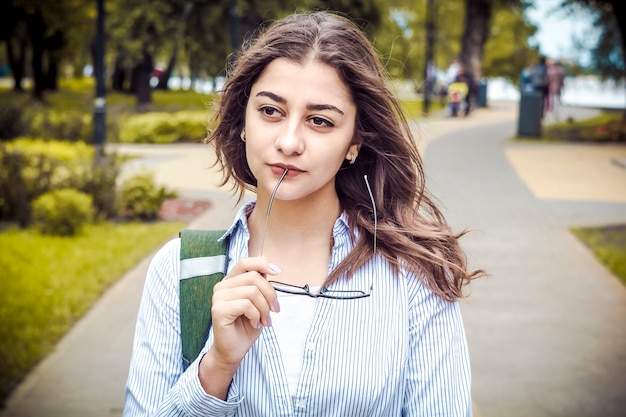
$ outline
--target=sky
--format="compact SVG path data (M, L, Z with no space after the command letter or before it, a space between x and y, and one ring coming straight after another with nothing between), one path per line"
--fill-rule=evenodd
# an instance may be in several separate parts
M588 58L575 44L574 37L581 40L594 39L594 32L590 12L579 10L570 15L558 7L563 0L534 0L535 7L527 10L526 15L529 21L538 27L538 31L533 38L535 43L539 45L541 53L552 58L569 58L584 62Z

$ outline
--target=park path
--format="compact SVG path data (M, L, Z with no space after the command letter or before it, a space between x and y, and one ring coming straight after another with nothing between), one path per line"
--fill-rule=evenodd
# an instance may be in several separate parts
M626 206L622 197L626 191L626 172L612 163L625 157L624 147L604 146L602 155L589 161L584 158L597 147L563 145L559 148L531 143L512 143L507 140L516 132L517 104L500 102L476 111L467 119L445 119L434 117L415 125L430 187L445 207L444 211L455 228L471 227L477 230L464 238L472 265L487 269L491 276L472 285L470 298L462 302L473 365L474 401L481 417L552 416L624 416L626 408L626 291L568 231L568 226L626 222ZM54 352L39 364L15 391L0 416L99 417L120 416L123 405L123 390L130 358L135 319L149 255L111 288L60 342ZM154 171L158 182L178 190L183 197L209 199L213 206L190 224L190 228L221 228L229 225L237 206L234 197L216 187L220 177L211 170L211 152L199 145L139 146L115 146L118 152L141 156L125 167L124 175L146 168ZM580 178L531 178L548 157L552 165L570 170L573 163L583 174ZM571 185L594 177L595 187L605 189L605 194L586 196L588 188ZM566 109L572 117L586 117L595 112L584 109ZM557 195L565 186L574 189L565 197Z
M626 156L626 148L617 146L541 145L530 143L510 143L509 138L515 134L515 125L494 120L493 124L469 128L461 134L451 133L440 137L429 145L425 153L426 170L432 191L444 204L447 217L457 228L470 227L476 230L463 239L472 265L486 269L491 275L472 284L470 298L462 303L472 359L474 398L479 414L484 417L626 416L626 287L613 277L569 231L569 226L626 223L626 171L615 164L615 160Z

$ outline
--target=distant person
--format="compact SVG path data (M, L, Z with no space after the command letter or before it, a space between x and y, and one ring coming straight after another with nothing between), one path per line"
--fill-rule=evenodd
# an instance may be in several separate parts
M465 112L466 99L468 95L469 91L467 83L459 77L457 77L457 80L449 85L447 90L448 100L448 106L451 117L457 117L461 112Z
M446 80L448 85L456 81L461 65L459 61L455 58L451 63L446 72Z
M539 93L541 96L542 110L541 114L544 115L548 108L547 101L549 97L548 69L547 64L547 60L545 56L541 56L538 63L533 66L530 71L530 81L532 85L534 91Z
M465 116L468 116L470 112L474 105L477 94L478 89L473 76L471 72L467 70L463 64L460 63L457 76L456 81L464 83L467 87L467 92L464 98L464 102L462 106L462 111Z
M548 111L553 111L555 103L561 104L561 95L564 85L565 75L565 71L561 64L557 59L548 66Z
M520 83L520 91L523 93L533 92L534 90L533 85L531 81L531 77L532 65L529 65L521 71L520 76L519 85Z

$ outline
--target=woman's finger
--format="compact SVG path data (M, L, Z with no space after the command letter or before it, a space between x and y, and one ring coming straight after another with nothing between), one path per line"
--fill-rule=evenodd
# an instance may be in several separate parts
M256 277L248 278L244 277L239 280L241 285L216 287L214 291L214 298L213 305L216 310L215 312L219 317L223 317L227 323L235 320L238 315L244 315L249 318L253 318L261 321L263 325L268 326L271 324L270 318L270 310L275 311L275 291L264 278ZM241 308L241 304L234 303L243 300L258 312L251 316L248 310L250 307L246 304L246 311L236 309ZM225 310L221 310L222 305L221 303L232 308ZM241 281L247 281L247 283L241 283ZM253 322L253 327L257 324Z
M225 278L226 279L243 274L243 273L255 271L263 275L276 275L280 274L281 270L278 266L270 262L263 255L258 257L253 257L243 258L236 264L233 267L228 273Z
M245 317L251 327L255 329L260 329L261 325L268 326L267 320L263 320L263 314L256 304L250 300L245 298L238 298L231 300L218 300L212 307L212 314L214 318L214 326L229 326L236 322L241 317Z

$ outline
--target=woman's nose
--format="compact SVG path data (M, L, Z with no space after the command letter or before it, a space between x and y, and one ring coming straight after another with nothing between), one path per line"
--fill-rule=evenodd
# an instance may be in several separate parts
M294 124L286 124L285 128L276 139L275 145L277 149L286 155L301 154L304 149L304 143L301 126Z

